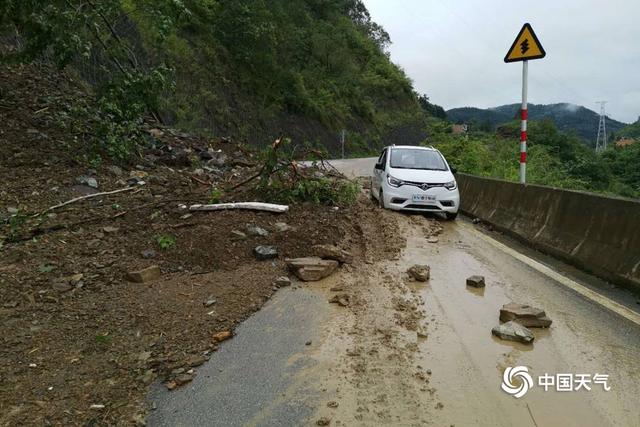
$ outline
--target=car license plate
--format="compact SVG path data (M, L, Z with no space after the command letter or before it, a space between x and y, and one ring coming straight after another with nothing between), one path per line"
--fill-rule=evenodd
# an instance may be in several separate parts
M414 194L411 201L420 203L423 202L431 202L436 200L436 196L434 195Z

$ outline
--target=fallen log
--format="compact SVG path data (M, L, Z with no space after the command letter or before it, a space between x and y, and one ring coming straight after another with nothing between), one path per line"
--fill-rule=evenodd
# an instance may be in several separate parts
M209 204L205 205L199 204L193 205L189 207L189 211L209 211L232 210L236 209L251 210L264 211L278 213L283 213L289 211L289 207L290 206L258 202L240 202L236 203Z

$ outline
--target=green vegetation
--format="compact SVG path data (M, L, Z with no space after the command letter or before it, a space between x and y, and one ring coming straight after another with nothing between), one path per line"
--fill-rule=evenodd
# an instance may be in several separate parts
M416 143L424 138L424 113L405 73L389 60L386 49L390 42L388 34L373 21L361 0L180 0L27 0L6 0L0 7L0 34L18 34L23 40L5 60L30 61L44 56L61 66L72 68L94 86L97 112L83 106L77 107L76 115L93 124L91 132L96 164L104 155L121 160L127 159L144 140L139 125L144 116L150 115L171 125L191 130L207 131L220 136L232 134L238 138L261 144L279 134L291 135L298 141L320 142L335 151L340 129L347 128L357 150L368 151L391 138Z
M155 238L156 242L161 249L166 250L167 250L175 246L176 242L175 236L163 234L155 236Z
M587 145L593 147L596 141L599 118L597 113L584 107L572 104L561 103L548 105L532 104L528 105L529 120L539 120L550 119L560 131L576 134ZM515 118L519 117L520 104L510 104L493 108L483 109L469 107L457 108L447 111L448 118L455 123L467 123L474 130L494 131L498 127L509 122ZM607 117L607 132L616 132L626 125L622 123Z
M636 144L628 147L612 147L600 154L585 146L577 136L560 132L551 120L529 121L527 180L530 183L569 189L583 190L630 197L640 197L640 145ZM496 132L473 131L466 135L457 136L449 133L449 123L431 119L429 123L430 133L428 144L434 144L443 153L450 163L462 172L478 175L517 181L519 168L518 158L519 146L519 121L513 121L498 128Z
M639 120L634 123L627 126L621 129L614 134L616 138L620 137L637 139L636 141L640 142L640 117Z

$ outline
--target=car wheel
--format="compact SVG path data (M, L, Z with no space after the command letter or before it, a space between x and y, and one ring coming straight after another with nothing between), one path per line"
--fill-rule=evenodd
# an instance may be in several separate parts
M445 214L447 220L455 220L457 218L458 212L453 213L447 212Z
M386 208L384 200L383 190L381 188L379 191L378 197L378 201L380 208L385 209L387 209Z

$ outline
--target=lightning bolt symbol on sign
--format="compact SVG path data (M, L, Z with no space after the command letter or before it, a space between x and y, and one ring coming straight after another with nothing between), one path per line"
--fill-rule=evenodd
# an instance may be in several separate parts
M530 40L526 39L520 44L521 52L523 54L525 54L529 49L529 41Z

